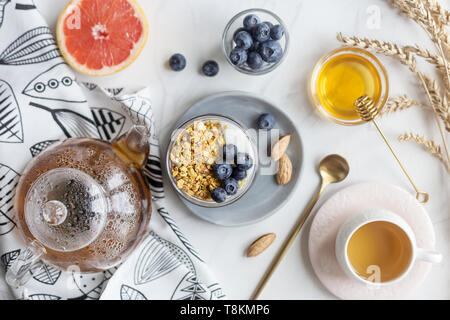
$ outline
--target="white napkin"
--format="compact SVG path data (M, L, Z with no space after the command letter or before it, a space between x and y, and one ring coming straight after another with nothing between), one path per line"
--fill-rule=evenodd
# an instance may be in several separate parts
M155 119L159 119L161 110L150 104L150 90L144 89L136 93L127 94L124 88L102 89L91 83L78 84L72 72L61 57L53 37L40 14L28 0L15 3L5 0L0 0L0 268L0 299L12 298L56 300L63 299L114 299L130 300L143 299L219 299L225 297L221 289L199 255L180 230L164 206L164 194ZM150 232L139 246L120 267L94 274L83 274L64 271L47 264L32 276L31 280L22 288L14 291L12 296L4 281L4 273L17 257L24 246L14 229L17 227L13 219L12 205L16 186L21 172L30 160L54 142L62 138L78 136L90 136L110 140L125 132L130 125L137 122L147 124L151 130L149 160L144 172L152 192L153 210L150 225Z

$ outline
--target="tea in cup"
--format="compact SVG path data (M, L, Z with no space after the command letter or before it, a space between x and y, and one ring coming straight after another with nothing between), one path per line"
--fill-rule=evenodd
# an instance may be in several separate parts
M401 280L409 273L416 260L421 260L434 263L439 263L443 257L440 253L416 247L415 236L411 228L404 219L394 213L384 210L372 210L352 217L339 229L335 249L338 262L347 275L364 283L372 285L385 285L392 284Z

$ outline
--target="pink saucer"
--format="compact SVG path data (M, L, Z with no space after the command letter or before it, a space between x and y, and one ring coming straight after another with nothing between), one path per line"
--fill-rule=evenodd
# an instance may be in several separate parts
M351 216L372 208L386 209L399 215L410 225L415 234L418 247L426 249L434 249L435 243L434 229L427 213L423 206L417 202L413 195L398 187L392 185L376 182L365 182L350 186L338 192L322 205L318 211L312 223L309 238L309 253L311 262L317 276L326 288L337 297L343 299L400 299L405 297L424 281L431 268L431 264L427 262L416 261L409 274L401 281L388 287L374 288L370 287L346 276L339 265L335 256L335 240L340 226Z

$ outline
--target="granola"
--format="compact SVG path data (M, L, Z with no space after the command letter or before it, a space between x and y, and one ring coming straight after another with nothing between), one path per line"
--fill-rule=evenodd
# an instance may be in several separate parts
M225 142L224 130L227 128L220 123L210 120L208 121L198 121L186 128L177 138L172 148L169 156L172 163L171 174L176 180L176 184L178 188L183 190L190 195L203 200L211 200L211 191L221 186L221 180L214 176L213 167L221 155L221 150Z

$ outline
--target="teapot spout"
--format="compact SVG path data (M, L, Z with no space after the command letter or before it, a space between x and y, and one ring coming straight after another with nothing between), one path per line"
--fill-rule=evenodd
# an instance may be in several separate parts
M144 167L146 163L149 153L150 146L149 139L150 135L149 130L146 126L138 125L133 125L128 131L128 132L121 136L116 140L112 142L114 152L124 161L128 164L139 167Z

